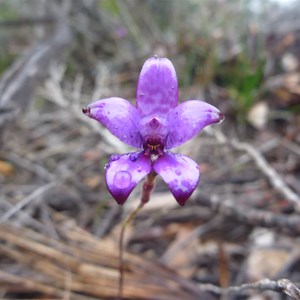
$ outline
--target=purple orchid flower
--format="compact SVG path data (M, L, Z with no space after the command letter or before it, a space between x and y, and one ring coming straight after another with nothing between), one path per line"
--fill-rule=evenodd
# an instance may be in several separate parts
M173 64L166 58L160 58L155 56L146 61L141 71L137 88L137 107L133 106L129 101L115 97L99 100L92 103L83 109L83 113L103 124L109 131L123 142L141 150L121 155L112 155L106 167L106 178L107 188L120 206L125 202L136 185L140 181L152 171L160 175L166 183L175 198L180 205L184 205L195 189L200 179L199 166L189 157L179 154L171 153L169 150L182 144L189 140L201 130L208 125L221 122L225 117L217 108L203 101L191 100L178 105L178 86L176 74Z

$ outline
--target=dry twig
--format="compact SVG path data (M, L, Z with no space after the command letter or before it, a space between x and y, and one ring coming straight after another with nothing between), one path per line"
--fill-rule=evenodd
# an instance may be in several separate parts
M279 192L289 201L296 207L299 212L300 208L300 197L295 192L290 189L280 176L275 170L267 161L252 145L245 143L241 143L237 141L232 141L231 144L233 147L239 150L243 150L247 152L254 160L257 166L268 178L275 189Z
M270 228L280 231L284 232L289 235L300 235L300 219L298 215L291 215L277 214L270 212L262 210L252 208L241 204L237 205L232 201L220 198L216 195L212 195L210 196L198 193L196 200L196 202L202 205L210 207L214 211L218 212L228 218L233 218L243 223L249 224L253 226L258 226Z
M71 39L71 34L68 25L64 23L60 23L54 35L47 41L37 47L34 47L29 53L25 53L12 67L8 69L1 79L0 84L0 108L11 111L12 113L1 114L0 125L3 124L12 119L14 113L19 113L21 110L26 108L31 98L36 87L44 77L48 68L57 58L69 44Z
M298 287L288 279L281 279L274 281L268 279L264 279L257 282L243 284L239 286L233 286L226 288L222 288L214 285L208 284L199 284L200 289L205 291L209 291L215 294L221 295L236 294L244 294L248 290L266 291L283 292L289 296L293 299L298 300L300 299L300 291Z
M231 141L220 131L216 131L218 132L213 132L214 135L219 142L223 144L226 143L238 150L246 151L249 155L253 159L257 166L260 170L269 180L273 187L289 201L293 204L298 211L300 210L300 196L290 189L278 173L267 161L260 152L256 150L253 146L247 143L242 143L236 140ZM211 133L213 131L207 131Z
M56 185L56 183L55 182L51 182L47 184L40 187L33 192L7 211L0 219L0 224L4 223L5 222L11 217L14 215L25 206L29 204L30 202L38 197Z

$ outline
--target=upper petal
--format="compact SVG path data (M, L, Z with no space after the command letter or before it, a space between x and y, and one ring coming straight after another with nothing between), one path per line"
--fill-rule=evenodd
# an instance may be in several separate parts
M105 99L96 101L88 105L83 111L85 114L103 124L111 133L117 137L122 141L129 145L137 148L141 148L142 142L140 135L138 131L138 125L140 118L139 114L136 108L128 101L121 98L113 97Z
M200 174L199 167L193 160L186 156L178 154L170 153L164 153L164 155L160 156L155 162L153 166L155 172L159 174L167 184L170 190L177 201L180 205L184 205L186 201L191 195L197 186L200 178Z
M144 64L140 74L137 89L137 108L142 116L153 114L160 115L165 115L178 104L178 84L175 70L171 61L166 58L152 57L147 60Z
M136 186L139 181L149 174L152 168L151 163L149 156L145 156L142 152L135 152L122 155L112 155L110 161L106 167L106 181L107 187L109 191L116 201L121 205L126 201L134 187Z
M171 111L167 118L168 135L166 142L166 149L170 149L178 146L184 143L190 139L194 136L201 130L208 125L221 122L224 118L224 115L215 107L205 102L196 100L192 100L184 102Z

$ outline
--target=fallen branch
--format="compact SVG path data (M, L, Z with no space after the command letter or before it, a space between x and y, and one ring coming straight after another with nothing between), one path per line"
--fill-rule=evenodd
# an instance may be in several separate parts
M237 140L230 140L220 131L214 131L208 130L209 133L215 136L219 143L223 144L225 143L230 145L234 148L241 151L246 151L248 155L252 158L257 166L264 175L269 179L270 183L274 188L276 190L299 211L300 211L300 196L291 189L288 186L278 173L268 162L261 153L257 150L251 145L247 143L243 143Z
M214 293L219 295L238 294L244 294L246 290L269 291L280 292L284 293L289 296L293 299L298 300L300 299L300 291L298 287L294 283L287 279L281 279L274 281L268 279L264 279L258 282L250 283L246 283L239 286L232 286L227 288L223 288L210 284L200 284L199 286L201 290Z
M243 223L248 224L254 226L258 226L270 228L275 229L279 231L284 232L289 235L296 235L296 236L300 234L300 219L298 215L293 215L277 214L267 211L257 209L241 204L237 205L232 201L221 198L215 194L210 196L199 193L196 198L196 202L202 205L210 207L214 211L229 218L233 218Z
M247 152L251 156L255 162L257 166L264 174L269 180L272 186L280 193L290 202L294 204L299 212L300 208L300 197L295 192L290 189L281 177L271 165L267 161L252 145L245 143L241 143L237 141L232 141L231 144L233 147L239 150L243 150Z

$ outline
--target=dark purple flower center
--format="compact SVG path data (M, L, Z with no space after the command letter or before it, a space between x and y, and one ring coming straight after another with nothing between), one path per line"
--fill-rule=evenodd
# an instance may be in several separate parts
M140 133L142 137L144 153L149 156L154 155L162 155L165 145L165 141L167 133L166 124L165 119L159 116L147 116L142 119L140 123Z
M145 154L150 156L151 155L161 155L163 154L164 146L164 141L159 137L157 137L153 136L155 137L150 137L145 141L143 145L144 151Z

